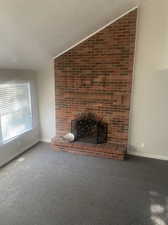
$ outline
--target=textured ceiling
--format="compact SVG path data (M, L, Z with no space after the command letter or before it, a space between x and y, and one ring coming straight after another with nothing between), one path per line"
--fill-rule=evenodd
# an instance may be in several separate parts
M54 56L61 52L104 25L136 5L139 0L86 0L82 1L76 0L63 0L59 1L53 0L0 0L0 68L31 69L40 69Z

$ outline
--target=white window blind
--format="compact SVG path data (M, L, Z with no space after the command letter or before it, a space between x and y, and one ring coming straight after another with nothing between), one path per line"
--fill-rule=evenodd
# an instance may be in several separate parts
M30 91L30 87L29 83L13 83L11 84L1 84L0 87L0 142L6 142L22 134L31 129L32 129L32 119L31 104Z

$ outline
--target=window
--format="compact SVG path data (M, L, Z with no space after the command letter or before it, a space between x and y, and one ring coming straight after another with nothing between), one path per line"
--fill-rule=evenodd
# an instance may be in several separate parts
M14 138L32 129L32 114L31 107L30 88L30 84L28 83L14 83L10 84L1 84L0 87L0 142L3 143L8 142L9 140Z

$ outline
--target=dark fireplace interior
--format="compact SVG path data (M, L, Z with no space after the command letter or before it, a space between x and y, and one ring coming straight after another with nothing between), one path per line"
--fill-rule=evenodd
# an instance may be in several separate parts
M71 131L75 136L75 141L97 144L105 143L107 142L108 124L99 119L97 119L95 115L91 113L86 113L84 114L83 114L78 118L74 120L71 121Z

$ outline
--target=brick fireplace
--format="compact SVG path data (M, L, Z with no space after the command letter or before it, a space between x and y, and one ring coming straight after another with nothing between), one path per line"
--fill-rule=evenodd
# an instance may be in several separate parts
M124 159L126 155L128 140L128 131L129 119L130 101L132 81L134 54L136 27L137 10L133 10L118 20L67 52L55 59L55 76L56 108L56 137L53 138L52 142L56 150L61 150L76 153L96 156L100 156L117 159ZM83 137L78 138L73 142L67 142L60 138L69 132L75 132L73 128L75 121L79 121L80 116L86 119L87 115L92 115L93 121L89 121L94 127L93 129L84 119L78 127L83 131ZM101 134L101 132L106 132L106 136L102 142L94 140L98 140L96 135ZM85 128L82 128L82 123L85 124ZM99 128L97 124L101 124ZM90 141L92 133L92 141Z

